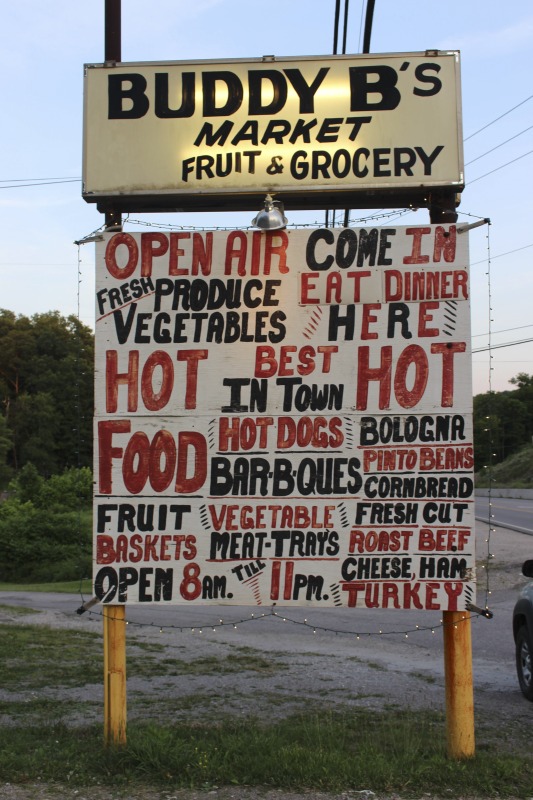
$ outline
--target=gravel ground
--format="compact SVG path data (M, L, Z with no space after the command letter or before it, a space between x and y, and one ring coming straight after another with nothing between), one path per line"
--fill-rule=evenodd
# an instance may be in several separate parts
M146 645L164 645L162 657L191 662L201 659L223 661L229 658L258 659L256 668L220 673L216 667L175 675L128 677L128 719L144 718L209 719L220 715L274 717L314 707L331 708L363 707L382 711L384 707L444 710L445 699L442 655L430 630L416 633L416 647L409 646L403 634L369 638L360 643L352 637L313 630L268 616L249 625L209 627L191 632L128 625L128 655L155 657ZM399 795L374 793L370 788L334 795L311 792L299 794L245 787L224 788L207 791L155 791L148 787L125 792L103 787L76 790L62 786L37 783L24 785L0 785L0 800L115 800L126 797L130 800L338 800L400 800ZM512 667L495 681L497 667L486 657L475 668L476 736L512 749L530 740L531 709L518 692ZM533 543L530 538L507 532L490 545L496 556L491 579L494 604L520 583L519 570ZM66 721L73 726L102 720L102 684L89 684L82 690L42 690L39 695L73 702ZM10 617L14 621L101 632L101 618L95 614L82 616L46 610L34 615ZM31 692L9 696L31 704ZM474 634L476 625L487 626L487 620L473 619ZM430 794L423 794L419 800L442 800ZM9 610L3 610L0 621L10 619ZM84 704L81 712L75 709L80 700ZM480 526L480 537L485 535L484 526ZM231 609L223 612L231 619ZM267 657L271 667L263 667ZM7 697L0 689L0 699ZM0 603L9 603L3 596Z

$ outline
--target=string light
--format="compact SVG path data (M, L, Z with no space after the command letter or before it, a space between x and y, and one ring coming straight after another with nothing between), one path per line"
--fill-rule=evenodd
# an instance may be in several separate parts
M363 637L403 636L406 640L410 634L428 632L435 634L435 625L422 626L418 624L411 628L401 630L397 629L388 631L381 629L377 631L354 631L313 624L309 623L307 618L302 621L286 616L280 616L275 610L270 610L259 617L255 616L228 621L219 620L221 626L232 627L234 631L240 626L253 622L258 623L266 617L275 618L277 621L307 628L315 635L319 632L329 634L354 636L358 642ZM188 626L171 624L167 625L151 622L140 622L132 620L128 620L124 623L133 627L142 628L158 627L160 634L167 630L183 633L203 634L204 626ZM440 618L439 627L443 629L452 624L457 628L457 622L446 623ZM469 615L473 618L481 615L486 619L493 618L472 610ZM89 610L89 616L104 616L101 612ZM208 625L213 633L217 633L217 627L212 623ZM469 616L463 616L461 622L469 620ZM122 622L110 617L109 622ZM484 610L489 610L487 605Z
M194 232L211 231L227 231L237 228L246 230L251 226L237 226L233 225L215 226L183 225L135 219L130 219L129 215L124 218L122 225L123 229L127 224L137 227L146 227L161 230ZM370 222L382 220L394 221L404 216L418 212L418 208L412 206L404 209L384 210L348 220L348 226L364 225ZM105 232L105 223L76 242L77 245L93 242L98 235ZM322 227L322 223L317 220L307 223L290 223L287 228L293 229ZM462 211L460 216L478 219L485 219L477 215Z
M488 598L490 595L490 575L489 564L494 555L491 555L491 535L497 531L490 521L496 517L493 512L492 493L493 476L492 471L493 464L492 459L497 454L493 452L494 446L493 438L492 379L492 373L493 369L490 364L493 358L492 353L492 325L493 321L492 314L491 260L490 235L490 221L487 227L487 281L488 303L489 314L488 315L488 347L489 359L488 382L488 414L486 418L488 422L487 430L489 439L489 462L487 466L489 483L488 494L489 516L489 529L488 536L486 540L486 554L487 552L486 564L481 565L486 577L485 594L485 606L488 607Z
M81 448L82 444L81 427L83 418L81 407L82 388L81 384L83 372L82 367L82 354L85 350L82 346L81 313L82 256L79 243L77 249L77 327L76 331L77 337L75 363L75 410L77 426L73 431L76 435L76 455L77 477L76 487L78 508L77 513L77 532L80 561L78 566L79 570L79 589L81 594L85 570L82 565L82 555L84 551L82 524L83 504L81 486Z
M212 226L182 225L169 223L161 223L136 219L130 219L128 216L123 222L123 229L126 223L135 226L139 226L153 228L160 230L197 231L226 231L235 229L236 225ZM348 226L354 226L368 223L373 221L386 220L392 221L417 211L417 208L412 207L399 210L397 209L369 214L359 218L353 218L348 220ZM286 227L292 229L322 227L322 223L316 220L308 223L289 223ZM236 226L242 229L248 229L252 226ZM88 239L99 231L96 231L83 239ZM84 240L80 240L82 244Z

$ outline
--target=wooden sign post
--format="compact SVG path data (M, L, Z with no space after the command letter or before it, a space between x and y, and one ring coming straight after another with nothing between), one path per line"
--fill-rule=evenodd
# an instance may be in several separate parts
M443 616L446 715L447 737L447 749L449 758L459 759L472 758L475 754L474 709L472 665L471 622L470 614L463 611L444 611Z
M107 745L124 745L126 741L126 666L125 605L103 605L104 634L104 738Z

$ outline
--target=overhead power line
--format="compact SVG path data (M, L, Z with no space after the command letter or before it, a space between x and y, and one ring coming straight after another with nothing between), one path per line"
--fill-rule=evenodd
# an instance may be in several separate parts
M490 149L484 153L469 161L465 163L465 167L469 165L500 148L511 141L517 138L524 133L532 129L533 125L521 131L513 136Z
M0 179L0 183L14 183L30 181L36 181L40 182L45 181L76 180L78 180L81 178L72 178L72 176L55 176L53 177L29 177L22 179Z
M499 331L492 331L490 334L495 335L500 333L509 332L526 328L533 327L533 323L529 324L520 326L507 329L503 329ZM477 334L472 335L472 338L475 338L489 335L488 331L487 333Z
M505 343L495 345L493 344L473 349L471 353L477 353L485 351L514 346L523 344L533 342L533 338L529 338L527 339Z
M81 178L75 178L73 179L66 179L43 181L24 183L22 182L5 185L1 185L0 189L15 188L20 188L32 186L38 186L49 185L62 184L74 182L81 182Z
M510 165L533 153L533 149L513 159L486 173L473 179L468 182L468 187L475 182L504 168L505 167Z
M501 254L495 256L491 256L492 261L496 259L496 258L500 258L528 248L533 247L533 243L531 243L526 245ZM478 264L485 263L489 260L486 258L475 262L471 262L470 267Z
M462 140L467 141L486 129L495 123L533 98L533 95L530 96L496 118Z

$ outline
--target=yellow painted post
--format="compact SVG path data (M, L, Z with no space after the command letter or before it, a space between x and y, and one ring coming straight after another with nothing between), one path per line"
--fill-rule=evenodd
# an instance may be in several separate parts
M126 720L127 714L126 691L126 663L125 606L117 605L103 605L104 634L104 740L107 745L121 745L126 743Z
M448 757L456 759L464 759L474 757L475 751L474 710L471 631L470 613L463 611L446 611L443 616L446 713L447 745Z

